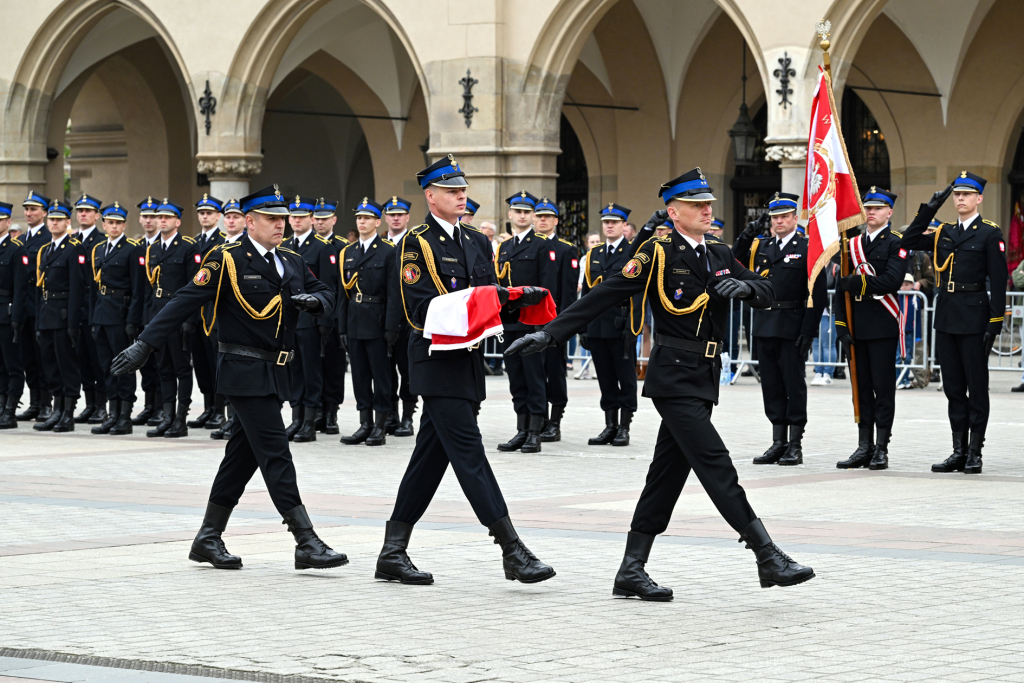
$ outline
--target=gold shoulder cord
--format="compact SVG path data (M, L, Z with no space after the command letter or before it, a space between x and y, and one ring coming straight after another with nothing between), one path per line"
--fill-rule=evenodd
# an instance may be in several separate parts
M437 273L429 243L417 233L416 237L427 267L429 273L440 296L446 293ZM404 296L404 290L405 282L403 274L404 264L405 245L406 239L411 235L409 231L403 237L400 246L401 256L402 260L398 268L398 276L400 279L400 290L403 308L403 312L409 325L414 329L422 332L423 328L415 325L409 316Z
M151 271L149 267L151 244L148 244L146 251L145 266L147 278L150 284L155 288L159 288L159 276L161 268L159 265Z
M439 295L443 295L447 293L437 273L436 266L433 257L431 248L424 238L417 235L418 242L423 255L430 275L438 291Z
M93 248L91 256L91 263L93 275L93 279L98 285L101 280L101 271L98 272L96 269L95 258L97 248L104 242L98 242Z
M706 289L688 306L684 308L677 308L673 303L664 290L664 272L666 258L663 247L659 244L654 244L654 257L640 308L645 309L646 300L651 278L654 273L654 263L657 263L658 276L657 289L662 307L670 314L679 316L692 313L700 309L701 313L698 323L698 332L702 323L703 314L710 299ZM642 331L642 319L640 330L633 330L633 298L630 297L630 330L635 335L639 335Z
M44 251L50 247L50 243L40 248L37 253L36 274L37 272L36 285L37 288L45 288L45 273L41 273L41 259Z
M512 240L506 240L506 242L500 243L494 259L494 266L499 286L500 286L503 278L509 278L509 286L511 286L511 260L506 262L503 267L499 267L500 254L503 244Z
M754 272L755 264L755 259L758 248L761 240L755 238L752 243L749 261L748 269Z
M955 249L951 251L950 255L946 259L941 267L937 264L938 254L938 245L942 229L945 224L940 224L936 230L934 235L933 254L933 267L936 273L941 273L950 268L947 278L947 282L951 281L952 275L951 267ZM941 288L941 275L937 279L936 286Z
M347 244L341 251L339 254L339 266L340 278L347 298L349 298L348 291L357 284L358 276L358 270L350 280L346 282L344 271L344 254L351 245L352 244ZM357 286L357 292L359 291Z
M591 256L594 250L592 247L587 253L585 259L585 279L589 288L591 289L601 283L603 279L603 275L598 277L596 281L591 279L590 269L591 261Z
M276 313L278 318L278 323L275 332L275 338L279 334L283 310L282 299L280 293L271 299L262 311L257 311L244 299L238 286L236 266L233 258L229 251L224 250L223 255L223 266L218 284L218 291L214 306L214 314L210 323L211 330L216 318L216 312L219 301L220 283L226 270L236 298L244 311L254 320L266 320L270 318Z

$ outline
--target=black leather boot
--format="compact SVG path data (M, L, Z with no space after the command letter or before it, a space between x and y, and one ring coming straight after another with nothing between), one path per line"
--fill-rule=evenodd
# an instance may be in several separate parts
M72 398L64 397L63 402L63 408L61 412L59 421L53 426L52 431L55 433L63 433L75 431L75 422L74 412L77 401L77 397Z
M225 400L222 394L216 394L214 398L214 404L213 411L209 419L205 422L204 429L213 430L222 428L226 421L225 414Z
M397 404L393 406L393 410L388 412L384 428L386 435L394 435L401 423L398 417L398 413Z
M155 411L155 405L156 397L155 392L145 392L144 397L144 407L136 416L132 418L132 424L138 426L146 424Z
M946 473L958 471L963 472L966 466L968 447L967 436L967 432L952 432L953 452L944 462L931 465L931 472Z
M503 557L503 567L506 579L519 581L523 583L536 583L552 578L556 573L553 568L541 562L523 543L516 532L508 516L492 524L489 528L489 534L495 538L495 544L501 545Z
M189 555L189 560L200 563L208 563L218 569L242 569L242 561L240 557L230 554L227 550L222 538L222 534L225 529L233 509L208 503L207 508L201 528L194 540Z
M35 419L35 423L43 423L51 418L56 409L56 397L54 397L47 392L42 392L40 396L40 410Z
M11 396L6 398L6 401L0 405L0 429L12 429L17 428L18 422L15 416L15 410L17 406L18 397Z
M433 576L428 572L420 571L411 561L407 554L407 550L414 525L391 520L386 522L386 531L384 544L378 557L376 565L375 578L387 581L397 581L404 584L419 585L433 584Z
M402 402L402 418L399 426L395 429L394 434L397 437L409 437L414 435L413 416L416 412L417 402L414 400Z
M85 403L83 410L78 415L73 418L74 422L79 424L86 423L96 410L96 396L94 391L88 390L83 392Z
M292 421L286 428L286 434L289 441L293 439L296 432L301 428L304 412L303 406L300 405L292 407Z
M92 434L109 434L110 431L117 422L120 414L120 402L116 399L109 400L109 410L106 411L107 419L101 424L92 428L91 431Z
M53 408L50 412L50 416L43 422L32 425L35 431L52 431L55 426L60 420L63 409L64 397L54 397L53 402Z
M982 449L984 442L984 433L979 433L972 431L970 437L969 448L966 461L963 470L965 474L982 474Z
M610 445L617 446L628 446L630 439L629 430L634 412L626 409L622 409L619 424L617 428L615 436Z
M297 443L316 441L316 431L315 427L316 421L316 410L308 406L304 408L304 417L302 425L293 437L293 441Z
M789 425L789 441L785 452L778 462L779 466L795 466L803 463L802 444L802 435L804 430L804 426Z
M618 429L618 409L605 410L606 425L603 431L597 436L588 440L588 445L609 445L614 439Z
M163 437L164 435L171 426L174 415L174 403L165 403L160 411L162 418L160 423L153 429L147 430L146 435L148 438Z
M326 425L326 415L322 405L315 410L315 431L325 433Z
M95 408L92 414L87 421L88 424L101 425L108 421L111 416L106 407L108 399L106 393L97 391L95 394ZM113 418L116 420L116 413Z
M547 442L556 442L561 440L560 423L566 406L556 406L552 405L550 409L550 415L540 435L540 440L542 443Z
M545 415L529 415L527 425L527 436L520 449L522 453L539 453L542 449L540 435L544 425L545 419Z
M163 435L166 438L179 438L188 436L187 418L189 406L178 404L177 410L170 425Z
M871 426L858 425L858 447L851 455L848 459L836 463L836 467L840 469L851 469L865 467L869 465L874 453L874 432Z
M373 430L373 413L372 409L359 410L360 420L360 427L351 436L343 436L340 440L342 444L353 445L363 443Z
M385 445L386 441L386 435L385 426L391 413L388 411L385 412L377 411L376 418L371 433L365 438L365 445L370 446L378 446Z
M338 405L334 404L329 404L325 412L325 420L323 433L329 435L336 435L340 433L340 429L337 421Z
M166 419L170 419L168 415L165 413L164 406L166 404L155 404L153 413L147 420L145 424L148 426L158 426L163 423ZM156 395L154 401L158 400Z
M876 443L873 454L868 467L871 470L883 470L888 468L888 445L891 434L891 429L877 428Z
M37 390L29 388L30 401L25 410L15 416L18 421L32 421L38 416L40 411L39 393Z
M529 416L526 414L517 414L517 432L515 436L507 442L498 445L498 451L509 452L519 450L525 442L527 437L527 427Z
M615 579L612 594L618 597L638 597L642 600L651 601L671 601L673 597L673 592L671 588L660 586L651 579L644 568L656 537L636 532L628 532L625 554Z
M313 529L313 526L304 506L300 505L284 514L283 523L287 525L288 529L293 535L296 543L295 554L295 569L299 570L308 569L325 569L346 565L349 561L345 554L336 552L320 539ZM310 408L309 412L315 416L315 410Z
M773 439L772 445L760 456L753 458L753 464L777 464L786 451L788 443L787 425L772 425Z
M739 542L746 542L746 547L754 551L757 558L758 574L762 588L769 588L773 586L791 586L807 581L815 576L813 569L800 565L778 548L771 540L760 519L755 519L742 531Z
M133 422L131 414L132 404L126 401L120 401L120 410L118 418L114 425L110 429L108 433L111 435L123 435L132 434L133 428Z
M226 407L227 418L222 427L212 431L210 434L210 438L216 440L224 440L229 439L234 422L234 409L230 405Z
M212 416L214 399L211 395L204 394L204 410L196 419L187 421L187 427L192 428L203 428Z

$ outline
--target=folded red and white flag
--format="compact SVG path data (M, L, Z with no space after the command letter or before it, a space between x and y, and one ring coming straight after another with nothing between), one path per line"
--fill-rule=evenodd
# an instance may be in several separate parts
M496 288L491 286L464 289L439 296L430 301L422 335L431 341L430 350L452 350L472 347L488 337L500 335L503 331L500 315L501 306ZM543 325L555 318L555 306L550 296L545 296L539 304L521 309L520 322L531 325ZM509 299L514 300L522 295L522 287L509 288Z

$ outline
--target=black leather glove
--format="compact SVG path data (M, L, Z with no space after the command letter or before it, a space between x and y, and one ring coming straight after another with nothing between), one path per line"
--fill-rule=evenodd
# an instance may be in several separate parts
M311 294L301 293L292 296L290 300L293 306L299 310L311 313L316 313L320 311L322 307L320 300Z
M326 349L331 331L330 327L319 326L320 340L320 357L323 358L326 356Z
M348 341L347 334L339 334L339 348L347 352L348 350Z
M392 357L394 347L399 337L398 331L394 330L386 330L384 335L387 346L387 354L389 358Z
M953 185L951 182L947 187L942 190L935 192L931 198L927 203L927 206L934 211L938 211L948 198L953 190Z
M642 230L650 230L652 232L664 224L668 219L668 215L667 210L659 209L653 213L647 223L643 226Z
M548 333L544 331L540 331L526 335L512 343L504 353L506 357L519 353L526 355L540 352L555 343L554 338Z
M497 285L496 288L499 300L499 305L503 306L508 302L509 298L509 290L499 285Z
M796 340L795 345L798 349L798 353L801 359L806 359L812 348L814 338L804 334L800 334Z
M837 278L836 283L836 288L837 292L847 291L859 295L862 287L862 279L860 275L851 275L849 276Z
M121 375L139 370L146 362L150 356L155 351L155 347L141 340L137 340L130 346L115 357L111 365L111 372L115 375Z
M848 358L850 356L851 348L856 344L849 332L844 329L844 330L837 333L837 340L846 352Z
M770 216L767 212L763 212L758 218L752 221L748 222L743 232L743 236L752 239L765 231L770 223Z
M986 332L983 336L983 348L985 349L985 353L986 357L990 355L997 337L998 336L990 332Z
M130 322L125 324L125 330L126 334L130 340L134 342L142 330L136 325Z
M545 289L539 287L527 286L523 288L523 294L517 299L509 301L509 308L513 310L534 305L540 302L548 293Z
M19 338L23 327L23 323L12 323L12 343L18 343Z
M589 339L587 333L580 333L578 336L579 345L584 349L590 351L589 344Z
M68 328L68 335L70 339L72 348L77 349L81 334L81 330L78 328Z
M716 293L723 297L745 299L749 297L753 294L753 289L751 285L741 280L733 278L729 278L721 281L715 288Z

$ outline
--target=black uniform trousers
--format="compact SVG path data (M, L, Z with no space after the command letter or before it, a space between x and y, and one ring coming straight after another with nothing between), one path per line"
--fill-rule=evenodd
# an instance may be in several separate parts
M793 340L774 337L755 336L755 343L759 350L759 362L758 367L765 414L773 425L782 426L786 425L805 426L807 421L807 390L804 361L799 355L799 351Z
M27 334L32 335L33 331L22 327L17 344L13 340L13 326L9 324L0 324L0 375L5 374L4 382L0 384L0 393L19 400L23 392L25 383L22 351L23 341L22 335Z
M516 415L534 415L545 416L547 412L545 363L545 356L541 354L516 354L504 358L514 408ZM503 335L507 347L515 341L531 333L529 329L522 330L506 330Z
M952 432L972 433L985 435L990 410L989 389L989 372L983 344L983 334L960 335L936 331L936 347L937 359L941 367L943 391L948 401L948 416Z
M339 405L343 403L345 398L345 376L348 366L348 362L345 350L340 347L338 329L332 329L325 346L325 354L322 359L323 382L322 397L325 405Z
M352 366L352 380L357 410L373 409L382 413L391 411L391 373L390 362L387 356L387 347L384 339L350 339L348 343Z
M416 396L411 393L409 381L409 358L408 354L409 338L409 327L404 327L401 331L392 351L392 355L390 359L391 367L392 395L392 410L397 412L399 407L398 402L400 398L403 402L416 400Z
M96 339L97 353L101 367L110 368L113 358L119 353L128 347L130 343L124 325L101 325L95 326L97 330ZM107 371L104 387L109 399L116 399L133 405L136 398L136 374L132 372L117 376Z
M891 430L895 412L896 372L895 359L898 347L898 337L887 338L863 340L855 339L854 352L856 356L858 388L859 392L860 426L869 428L873 426Z
M392 520L414 524L422 517L442 480L450 462L462 489L480 522L488 527L508 515L508 510L499 486L485 454L474 405L471 401L462 398L423 396L423 411L413 453L397 494Z
M201 393L206 396L213 396L216 392L216 377L217 349L215 337L206 335L201 323L192 336L191 345L192 361L194 368L195 379Z
M300 406L319 409L322 404L324 381L323 360L320 355L321 347L320 327L315 326L307 328L297 329L295 333L295 348L297 355L291 366L293 391L292 407Z
M159 363L159 353L153 353L139 371L140 377L140 383L144 392L156 394L158 401L161 397L161 387L159 371L158 367Z
M101 371L96 342L93 332L93 326L84 321L81 326L81 333L77 351L77 355L80 365L80 370L82 389L86 391L95 391L104 392L106 388L106 378L109 373Z
M161 387L162 403L174 403L176 398L179 405L190 406L193 387L192 368L189 351L185 349L186 341L182 334L174 334L164 342L163 346L159 350L159 360L158 364Z
M41 352L40 347L34 337L36 326L36 317L26 318L21 333L27 337L20 343L25 380L30 390L34 389L45 394L49 392L47 380L42 369Z
M635 412L637 408L636 341L631 336L629 342L624 342L622 337L606 338L588 337L589 347L598 376L598 380L601 393L600 406L603 411L615 409L625 409Z
M66 329L52 329L39 331L40 360L45 378L46 389L53 397L78 398L80 394L81 380L80 361Z
M566 406L568 401L567 388L566 348L564 344L558 344L544 350L545 389L546 399L551 406L560 407Z
M262 472L270 496L277 510L282 514L302 505L297 483L297 477L281 413L281 403L276 396L255 397L247 396L226 396L234 410L231 434L225 449L225 454L211 489L210 502L229 508L235 507L257 468Z
M695 397L652 398L662 421L644 489L637 504L631 525L631 531L654 536L663 533L669 524L673 509L689 474L693 470L715 506L730 526L739 533L757 517L748 502L743 488L739 485L737 473L726 447L711 421L713 402Z

